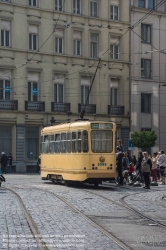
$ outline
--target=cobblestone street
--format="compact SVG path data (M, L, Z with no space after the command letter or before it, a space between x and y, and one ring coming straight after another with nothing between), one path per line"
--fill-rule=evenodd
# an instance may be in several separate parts
M164 216L166 212L166 202L162 198L166 196L166 190L165 186L152 187L150 191L145 190L141 188L127 187L117 187L113 184L109 184L101 186L97 189L92 186L85 185L78 187L67 187L63 185L55 185L48 181L42 181L39 175L8 175L0 190L1 204L0 216L1 214L0 243L1 249L86 249L90 250L123 249L157 249L166 249L166 228L158 226L157 223L162 222L166 227L166 222ZM143 214L155 220L152 222L129 210L122 204L122 200L126 195L125 202ZM123 244L121 245L118 240Z

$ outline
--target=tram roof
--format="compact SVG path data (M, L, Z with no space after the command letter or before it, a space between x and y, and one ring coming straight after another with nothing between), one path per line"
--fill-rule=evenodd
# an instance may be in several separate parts
M87 121L77 120L79 121L75 121L70 123L64 123L52 126L49 126L42 129L43 132L45 133L55 131L59 131L70 130L68 129L79 127L80 129L83 128L87 127L89 124L94 123L112 123L114 122L100 121L93 121L85 120Z

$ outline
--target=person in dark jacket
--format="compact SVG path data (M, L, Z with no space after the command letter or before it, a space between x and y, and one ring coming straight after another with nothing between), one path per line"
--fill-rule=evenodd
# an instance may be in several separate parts
M1 155L1 161L2 173L5 173L6 175L8 161L8 158L5 153L6 152L2 152Z
M142 174L141 165L143 157L142 151L139 151L138 154L138 158L136 166L136 170L138 170L141 180L141 183L144 183L143 172Z
M152 168L152 164L151 159L148 158L148 154L147 152L143 152L144 157L141 164L141 169L143 173L145 184L144 188L146 189L150 189L150 173Z
M116 150L117 150L116 157L117 170L119 179L119 183L117 184L122 185L123 185L123 181L122 168L122 159L124 155L121 151L119 147L117 147Z
M9 153L8 158L8 166L9 164L7 171L8 172L10 173L12 164L12 157L11 153Z
M133 166L135 166L137 162L135 154L134 156L133 154L131 162L135 165Z
M40 173L40 169L41 161L41 156L39 156L38 159L37 163L37 167L36 172L39 173Z

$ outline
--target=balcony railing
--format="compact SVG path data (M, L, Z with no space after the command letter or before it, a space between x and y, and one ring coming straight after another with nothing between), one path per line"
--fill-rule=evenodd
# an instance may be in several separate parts
M85 109L85 113L88 114L96 114L96 105L94 104L88 104ZM79 114L84 108L86 106L83 104L78 104L78 110Z
M18 110L18 101L16 100L2 100L1 98L0 103L0 110Z
M51 105L51 111L54 112L62 112L66 113L66 112L70 111L70 103L62 103L52 102Z
M108 114L113 115L124 115L124 106L114 106L108 105Z
M41 111L39 112L45 111L45 102L35 101L25 101L25 111Z

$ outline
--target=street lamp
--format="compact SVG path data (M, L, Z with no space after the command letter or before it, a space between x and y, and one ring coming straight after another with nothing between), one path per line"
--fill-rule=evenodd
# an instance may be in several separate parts
M55 125L56 120L55 120L53 116L50 121L51 125L51 126Z

